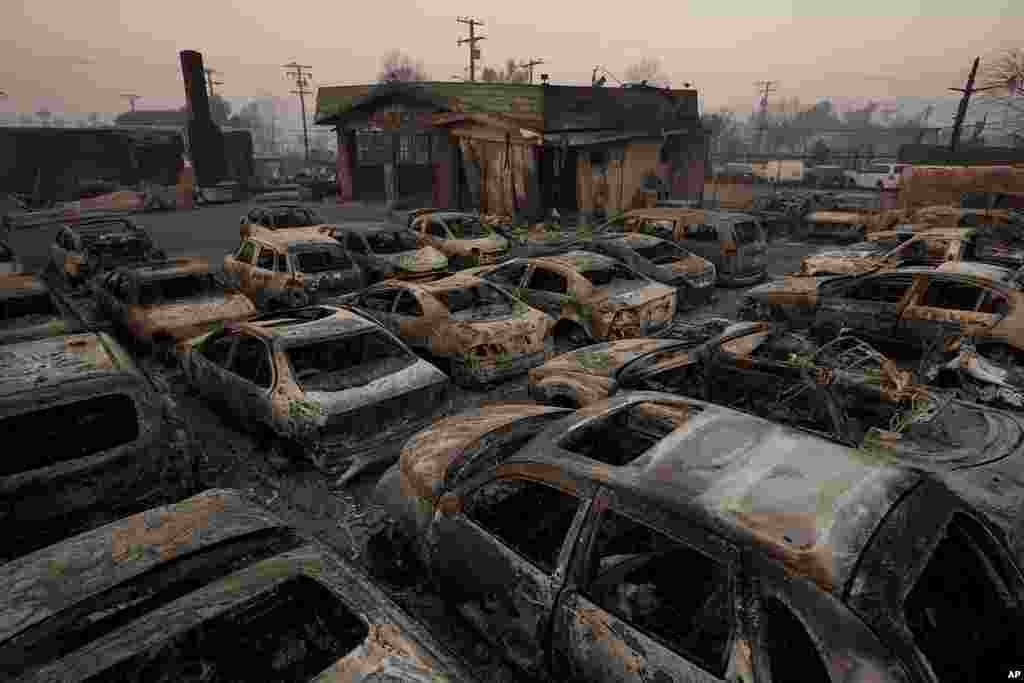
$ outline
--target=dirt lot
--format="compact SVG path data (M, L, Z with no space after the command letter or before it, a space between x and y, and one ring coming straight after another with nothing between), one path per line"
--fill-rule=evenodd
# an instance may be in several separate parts
M360 548L381 514L367 502L377 477L370 474L355 481L346 489L338 490L309 464L296 462L272 463L264 456L263 446L226 416L217 413L187 389L180 372L153 370L178 403L204 447L203 480L208 487L229 487L245 490L303 530L318 537L349 558L360 564ZM139 222L150 228L157 243L170 254L199 253L218 265L226 253L237 249L239 219L251 206L235 204L201 208L193 211L139 216ZM503 662L434 596L422 586L404 590L385 586L402 605L419 616L475 670L478 679L497 683L526 680ZM527 399L525 376L485 391L457 390L454 410L461 413L485 402ZM12 234L13 245L29 269L43 267L56 229L33 230ZM768 249L770 276L777 277L798 267L800 258L819 246L776 241ZM329 221L384 218L380 208L322 205L321 211ZM716 303L683 316L733 315L742 290L718 290ZM400 443L389 446L397 455ZM147 360L145 367L155 369Z

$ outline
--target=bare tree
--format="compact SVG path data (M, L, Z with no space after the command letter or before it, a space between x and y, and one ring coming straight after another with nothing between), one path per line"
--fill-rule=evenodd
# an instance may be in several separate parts
M1005 133L1013 138L1018 145L1024 143L1024 48L1011 48L1003 52L996 58L986 63L982 71L982 87L991 88L980 93L983 98L993 104L1002 105L1002 126Z
M670 87L671 83L669 78L662 68L660 60L651 58L647 58L629 66L624 73L624 78L626 82L639 82L646 81L648 85L665 88Z
M530 79L528 70L521 67L517 64L516 59L508 58L505 64L505 70L501 71L493 67L485 67L482 73L481 80L489 82L526 82Z
M381 82L402 81L410 82L429 80L429 76L422 61L415 61L408 55L397 49L389 52L382 58L381 69L377 79Z

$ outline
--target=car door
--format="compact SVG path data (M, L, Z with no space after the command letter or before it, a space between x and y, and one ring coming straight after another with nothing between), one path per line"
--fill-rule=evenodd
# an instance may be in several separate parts
M911 294L913 279L911 275L893 273L868 275L849 282L842 281L833 286L826 282L819 294L814 326L820 329L831 329L837 331L845 327L850 329L860 336L891 342L897 333L901 314Z
M210 402L226 405L232 389L232 383L228 381L228 376L232 352L239 337L238 334L226 330L214 334L206 338L198 349L193 349L187 358L187 371L194 387Z
M244 240L235 254L225 258L224 269L231 279L237 282L241 290L247 293L252 292L251 272L258 250L258 245L250 240Z
M540 675L545 669L551 615L573 547L589 504L586 485L563 476L556 481L542 481L517 475L501 476L493 471L476 478L442 499L428 533L432 547L433 568L454 591L459 611L510 659L530 674Z
M930 278L923 274L918 276L920 284L902 314L897 335L902 339L917 347L926 348L948 338L962 335L974 329L993 327L1008 311L1008 301L1000 292L974 283L969 278Z
M252 291L265 297L268 288L271 286L277 261L277 254L274 249L266 245L261 245L255 262L250 271L250 276Z
M392 316L399 335L407 344L416 349L426 350L430 348L431 334L436 331L434 326L438 321L428 321L424 315L424 308L414 292L408 289L401 289L395 300Z
M533 265L527 277L525 288L525 293L528 305L543 311L557 320L562 317L562 310L569 288L567 278L549 266L540 263Z
M392 287L375 288L362 292L356 299L355 305L366 310L392 332L397 335L401 336L398 323L393 312L396 298L402 290Z
M229 372L223 377L228 384L225 394L228 398L233 412L250 429L257 430L263 426L269 426L273 424L270 396L274 384L275 376L270 349L263 340L253 336L240 334L230 359Z
M629 504L605 490L598 493L576 547L573 562L553 615L552 660L561 680L619 683L658 681L742 681L743 654L749 650L738 643L740 617L735 606L738 554L728 543L695 525L672 524L679 533L668 534L645 521L646 510L637 503ZM675 521L674 516L657 514L659 518Z

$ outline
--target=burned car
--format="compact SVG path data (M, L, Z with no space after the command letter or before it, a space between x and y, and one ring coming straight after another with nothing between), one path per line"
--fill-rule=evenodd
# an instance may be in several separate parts
M717 272L713 263L685 249L674 242L643 233L623 233L604 236L586 241L579 248L616 258L651 279L676 288L680 306L698 306L710 303L714 300L714 286L717 279Z
M242 241L236 253L225 256L223 266L226 278L231 281L259 307L265 309L296 308L342 295L361 288L364 283L362 270L336 241L315 227L281 228L270 229L257 226L244 225L240 230Z
M509 241L488 225L481 222L478 216L469 213L445 211L434 211L414 217L410 226L421 243L439 250L447 256L450 267L456 270L484 265L494 264L506 257L510 247Z
M328 232L344 247L351 257L363 270L365 283L370 284L387 279L399 279L413 281L434 279L448 273L448 259L444 253L433 247L419 244L415 233L408 228L380 223L347 223L332 229Z
M383 458L381 446L421 429L445 400L449 377L428 362L419 358L399 339L368 317L346 308L322 305L259 316L244 322L232 324L184 343L181 349L181 363L189 383L211 402L224 405L247 429L274 437L268 447L283 456L295 454L310 459L323 472L332 476L345 471L339 482L343 484Z
M354 305L366 310L414 348L448 371L456 383L465 386L480 385L518 375L542 363L554 350L553 330L556 322L552 317L529 306L506 291L479 277L461 273L429 283L408 283L396 280L386 281L362 291L354 300Z
M952 337L974 337L980 351L1000 363L1024 365L1019 359L1024 347L1024 292L1011 285L957 270L938 270L919 268L906 268L896 271L827 278L790 278L760 286L749 291L740 304L738 313L741 320L770 320L811 327L820 340L832 339L842 330L884 344L899 344L920 349L929 349Z
M444 597L510 660L532 674L545 673L556 680L619 681L674 680L899 681L970 680L1003 670L1024 644L1024 578L1020 570L1020 532L1010 537L945 478L877 462L841 445L717 405L655 392L631 392L576 412L543 412L529 406L495 406L439 423L409 441L397 465L380 481L374 497L397 520L374 544L418 557Z
M84 331L83 326L54 294L46 283L33 275L20 274L0 275L0 345Z
M936 268L946 263L988 263L999 266L1016 268L1024 264L1024 244L1020 245L1019 253L1004 241L987 237L974 228L945 228L927 230L911 235L897 231L888 231L870 235L867 241L842 249L825 251L803 258L798 276L815 276L853 274L915 266ZM905 236L905 241L896 241Z
M224 287L206 261L197 257L182 257L129 268L120 268L93 282L93 291L102 310L135 340L149 347L163 358L170 359L175 343L198 335L225 321L241 320L255 313L256 309L251 300L240 292Z
M0 440L7 445L0 466L0 526L5 536L1 556L8 558L149 507L180 499L196 491L199 460L189 431L171 401L156 390L123 349L110 337L102 333L61 336L0 347Z
M84 218L60 229L50 250L49 268L53 269L66 284L76 286L95 276L115 268L167 258L165 252L157 248L148 232L131 219L116 217Z
M314 681L318 683L472 681L463 667L426 629L395 604L360 571L319 541L308 539L236 490L213 489L165 507L155 507L0 566L0 579L7 588L0 600L0 673L8 681L145 681L155 683L180 683L184 681Z
M727 286L746 286L764 280L767 275L765 256L767 244L764 230L758 219L750 215L736 212L678 208L655 208L630 211L596 229L594 235L639 232L675 242L687 250L714 264L719 284Z
M516 258L498 266L484 267L467 271L511 291L530 305L548 314L558 322L554 331L556 349L567 350L594 341L642 336L653 333L670 323L677 309L677 295L674 289L650 279L615 259L592 252L574 250L561 255L532 258Z
M264 228L269 230L330 225L313 209L297 203L282 203L254 208L241 218L241 228L243 232L256 228Z

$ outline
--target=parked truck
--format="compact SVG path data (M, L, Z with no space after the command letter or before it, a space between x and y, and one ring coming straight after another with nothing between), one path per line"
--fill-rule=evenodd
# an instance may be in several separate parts
M910 164L896 163L873 163L859 169L846 171L845 174L848 187L883 190L895 190L899 189L903 174Z

